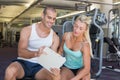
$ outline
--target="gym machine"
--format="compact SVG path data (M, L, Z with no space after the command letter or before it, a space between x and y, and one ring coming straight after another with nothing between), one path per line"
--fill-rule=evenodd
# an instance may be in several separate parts
M119 41L120 37L120 9L118 8L113 8L115 9L111 9L108 14L108 26L107 37L104 38L104 41L108 44L108 48L106 52L106 60L110 62L114 62L118 63L118 66L120 66L120 39ZM102 68L107 69L117 72L120 72L120 69L116 68L113 67L115 66L105 66ZM114 14L114 18L111 19L110 16L111 18L111 12L113 16ZM110 33L112 34L112 38L110 38ZM111 32L110 31L110 27L112 29Z

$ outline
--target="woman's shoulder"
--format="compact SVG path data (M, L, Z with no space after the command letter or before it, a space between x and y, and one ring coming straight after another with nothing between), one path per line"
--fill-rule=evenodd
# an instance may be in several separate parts
M69 39L71 38L72 34L72 32L65 32L64 34L64 38Z
M64 35L68 35L72 34L72 32L65 32Z
M88 43L90 43L86 40L82 42L86 44Z
M84 47L88 47L90 45L88 41L86 40L82 42L83 46Z

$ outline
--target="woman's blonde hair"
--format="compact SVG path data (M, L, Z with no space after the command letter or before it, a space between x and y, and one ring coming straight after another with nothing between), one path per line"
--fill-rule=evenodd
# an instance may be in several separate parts
M75 21L78 20L79 20L87 25L87 30L84 35L85 35L85 37L89 43L90 45L90 51L91 57L93 57L92 48L90 37L89 30L91 22L91 17L88 17L84 15L81 15L77 17Z

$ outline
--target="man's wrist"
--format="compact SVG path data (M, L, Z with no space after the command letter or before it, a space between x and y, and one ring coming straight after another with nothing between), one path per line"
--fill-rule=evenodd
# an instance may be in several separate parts
M34 52L34 56L37 57L38 55L37 51L35 54Z

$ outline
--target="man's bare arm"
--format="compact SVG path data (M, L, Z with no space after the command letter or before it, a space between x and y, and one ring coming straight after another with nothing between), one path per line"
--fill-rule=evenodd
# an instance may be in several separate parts
M58 35L55 34L57 33L54 33L53 38L53 42L51 48L53 50L57 52L59 45L60 41Z
M37 56L37 52L35 51L30 51L27 49L28 45L28 42L31 30L31 27L27 26L29 27L25 27L21 30L20 35L20 39L18 45L18 55L19 57L28 58L32 58L36 56Z

